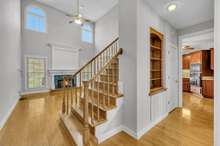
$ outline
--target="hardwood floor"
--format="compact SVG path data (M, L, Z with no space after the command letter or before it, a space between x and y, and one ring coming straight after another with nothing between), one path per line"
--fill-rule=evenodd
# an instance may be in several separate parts
M71 139L68 137L66 132L62 126L60 122L58 111L60 111L62 102L60 94L40 94L36 96L32 96L30 100L21 100L17 105L13 113L7 122L6 126L4 128L2 137L0 140L0 146L71 146Z
M138 141L135 140L126 134L122 132L101 144L101 146L212 146L213 144L213 100L201 98L188 93L184 93L184 100L183 98L184 105L183 109L179 108L173 111L168 117L153 128Z
M165 119L147 133L138 142L123 132L120 133L101 144L100 146L213 146L213 99L208 99L200 98L188 93L184 93L184 108L175 110ZM72 146L71 141L66 132L60 123L58 111L61 109L61 95L57 93L55 94L40 94L28 100L20 100L14 111L0 134L0 146Z

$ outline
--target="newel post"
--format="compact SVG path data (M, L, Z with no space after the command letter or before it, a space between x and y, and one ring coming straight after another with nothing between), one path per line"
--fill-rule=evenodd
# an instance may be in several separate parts
M87 81L83 81L84 91L84 108L83 112L84 124L84 129L85 127L84 132L83 140L84 146L89 146L90 133L89 126L89 98L88 94L89 82Z

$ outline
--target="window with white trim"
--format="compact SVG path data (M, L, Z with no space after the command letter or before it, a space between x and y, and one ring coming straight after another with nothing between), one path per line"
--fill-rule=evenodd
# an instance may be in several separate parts
M25 25L26 29L38 32L46 32L46 15L45 13L41 8L33 6L28 6L26 10L26 20Z
M81 36L82 42L84 42L92 44L93 42L93 24L91 23L87 23L83 24L83 25L81 29Z
M38 89L45 88L46 86L46 58L34 57L26 57L26 67L27 87L29 89Z

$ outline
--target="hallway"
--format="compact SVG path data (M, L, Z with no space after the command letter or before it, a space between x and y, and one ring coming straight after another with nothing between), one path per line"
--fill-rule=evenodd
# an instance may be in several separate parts
M171 146L213 146L213 100L209 99L203 99L192 95L188 93L184 93L184 109L176 109L175 111L171 112L169 116L146 134L138 141L135 140L123 132L122 132L101 144L101 146ZM40 94L28 100L20 100L13 113L0 134L0 145L3 146L71 146L71 141L68 137L60 124L58 112L61 108L61 94L57 93L50 94Z

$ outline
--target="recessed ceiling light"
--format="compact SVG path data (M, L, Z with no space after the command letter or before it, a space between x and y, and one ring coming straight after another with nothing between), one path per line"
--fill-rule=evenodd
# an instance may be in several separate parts
M172 12L176 10L177 6L176 4L172 4L168 5L168 8L167 8L169 12Z

